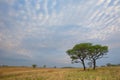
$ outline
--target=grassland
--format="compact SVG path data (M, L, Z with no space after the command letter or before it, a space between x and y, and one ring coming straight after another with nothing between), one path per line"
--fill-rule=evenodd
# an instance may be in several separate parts
M41 68L34 68L36 69L31 68L13 67L1 67L0 70L0 80L120 80L120 67L107 67L97 68L96 70L92 70L90 69L86 71L83 71L82 69L76 68L71 69L67 68L63 69L56 68L58 69L48 68L45 69Z

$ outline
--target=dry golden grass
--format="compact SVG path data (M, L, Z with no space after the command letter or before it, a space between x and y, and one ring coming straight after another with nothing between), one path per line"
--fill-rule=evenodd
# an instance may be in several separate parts
M90 69L86 71L84 71L81 69L57 69L49 68L45 69L41 68L34 68L36 69L30 68L11 67L8 67L4 68L0 68L0 80L120 80L120 67L109 67L97 68L95 71Z

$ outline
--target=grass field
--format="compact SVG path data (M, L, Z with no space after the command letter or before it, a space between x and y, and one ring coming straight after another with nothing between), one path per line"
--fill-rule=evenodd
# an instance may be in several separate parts
M13 67L1 67L0 70L0 80L120 80L120 67L107 67L97 68L96 70L92 70L90 69L86 71L81 70L83 69L75 68L70 69L68 68L62 69L56 68L58 69L48 68L45 69L41 68L34 68L36 69L31 68Z

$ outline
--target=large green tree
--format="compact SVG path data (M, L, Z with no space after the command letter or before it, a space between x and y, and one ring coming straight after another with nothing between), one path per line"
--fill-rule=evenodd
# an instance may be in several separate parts
M108 51L108 46L96 45L91 45L93 46L89 47L88 59L92 61L93 63L93 69L97 68L96 67L96 60L102 58L105 54L106 56L106 54Z
M76 45L71 49L67 50L67 53L70 57L72 59L72 63L77 63L81 62L85 71L86 68L85 65L85 60L87 57L89 51L89 47L90 48L92 44L90 43L81 43Z
M85 60L89 60L93 63L90 64L93 64L93 69L97 68L96 67L96 60L102 58L105 54L106 56L106 54L108 51L108 46L96 45L91 44L93 43L79 43L81 44L77 44L71 49L67 50L67 54L69 55L72 60L72 63L77 63L81 62L85 71L86 67L85 66Z

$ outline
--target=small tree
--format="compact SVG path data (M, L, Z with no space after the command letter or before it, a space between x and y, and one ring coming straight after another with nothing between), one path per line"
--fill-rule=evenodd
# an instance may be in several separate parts
M57 68L55 65L53 68Z
M46 68L46 65L43 65L43 68Z
M35 64L33 64L32 67L35 68L38 66Z
M112 66L112 64L110 63L105 64L108 66Z
M69 55L72 60L72 63L77 63L81 62L83 66L84 70L86 70L85 64L85 60L87 57L87 53L88 55L89 47L93 44L89 43L81 43L76 45L71 49L67 50L67 54Z
M96 60L102 58L105 54L106 56L106 54L108 51L108 47L106 46L96 45L92 45L89 49L88 57L90 61L91 60L93 63L93 68L95 71L96 65Z

